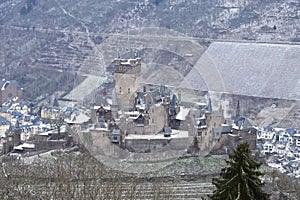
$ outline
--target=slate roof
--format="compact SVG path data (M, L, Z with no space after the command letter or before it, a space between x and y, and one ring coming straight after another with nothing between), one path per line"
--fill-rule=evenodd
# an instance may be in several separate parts
M222 125L222 133L231 133L232 131L232 126L230 125Z
M265 131L272 132L274 131L274 128L270 127L272 126L267 126L265 129Z
M150 92L150 94L152 98L155 102L157 102L161 100L160 92L158 90L154 90Z
M10 125L10 122L4 117L0 116L0 125Z
M163 97L165 97L165 93L166 87L163 85L161 85L160 88L160 95Z
M100 129L101 128L107 128L107 125L104 119L102 118L101 117L98 121Z
M286 131L287 132L291 135L293 135L297 133L297 130L293 128L287 128Z
M217 91L241 95L257 96L262 97L288 99L300 99L300 51L300 45L280 44L236 43L238 42L213 42L201 57L187 76L181 86L195 89ZM204 79L204 85L202 81Z
M175 108L177 105L177 98L175 94L173 94L172 99L170 104L170 108L171 107Z
M114 129L111 134L114 135L121 135L121 134L120 130Z
M208 113L212 113L212 109L211 100L209 97L208 102L207 111Z
M252 126L250 122L247 118L238 116L238 118L237 116L234 120L234 124L235 122L236 126L240 127L238 128L244 130L249 130L253 127Z
M194 111L194 118L201 118L203 116L204 112L204 111L197 109L198 110Z
M205 118L201 118L198 125L200 127L208 125L206 123L206 119Z
M137 106L138 105L145 103L145 93L143 92L138 92L137 96L135 101L137 102L135 102Z

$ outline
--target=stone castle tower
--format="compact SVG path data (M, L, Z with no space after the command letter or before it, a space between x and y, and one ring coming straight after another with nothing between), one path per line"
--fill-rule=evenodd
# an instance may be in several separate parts
M117 103L119 108L123 110L128 110L132 108L133 108L135 98L140 89L140 82L141 64L141 60L140 58L130 59L122 59L118 58L114 60L115 72L115 91Z

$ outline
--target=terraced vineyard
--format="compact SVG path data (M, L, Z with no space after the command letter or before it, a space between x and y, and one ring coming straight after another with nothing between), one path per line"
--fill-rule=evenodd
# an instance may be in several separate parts
M216 187L210 183L192 182L180 182L178 183L155 183L153 184L149 183L145 183L139 184L135 186L135 191L132 190L132 185L128 184L122 184L120 191L117 193L111 194L112 196L107 195L105 192L99 195L101 198L105 198L108 196L112 199L119 199L115 197L119 197L121 199L170 199L174 200L185 199L201 199L201 197L205 197L210 194L212 194L212 192ZM112 189L113 192L113 188Z

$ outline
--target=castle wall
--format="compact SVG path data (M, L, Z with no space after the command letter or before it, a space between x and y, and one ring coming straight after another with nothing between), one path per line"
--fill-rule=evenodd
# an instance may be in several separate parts
M152 152L157 150L165 146L169 143L169 140L167 139L146 139L125 139L125 146L129 151L139 153L143 153Z
M225 154L232 153L238 144L246 141L249 145L251 151L252 149L252 151L256 149L256 132L252 131L248 132L249 131L237 131L233 133L235 134L222 134L220 138L213 148L211 152L213 154Z
M155 139L125 139L125 146L129 151L139 153L146 153L158 151L163 152L168 151L181 150L185 150L190 144L191 139L187 137L185 138L175 138Z
M242 139L243 141L247 141L247 142L249 145L250 150L254 150L257 149L257 131L253 129L254 130L245 131L235 130L234 129L233 134L239 135Z

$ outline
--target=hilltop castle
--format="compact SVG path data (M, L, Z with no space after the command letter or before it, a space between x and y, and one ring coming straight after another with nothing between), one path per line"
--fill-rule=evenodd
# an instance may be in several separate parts
M140 87L141 65L141 58L129 59L120 59L118 58L114 60L115 70L115 88L114 88L117 106L119 110L123 111L121 115L117 116L120 118L120 127L128 134L153 134L164 130L164 128L170 126L171 118L179 112L178 100L176 95L171 93L169 89L163 85L159 86L148 86L144 85L142 91Z
M124 59L116 58L113 63L115 68L114 72L115 80L115 84L112 99L112 105L108 106L98 106L96 110L97 124L101 131L106 131L112 143L117 143L129 150L135 152L151 152L163 148L172 141L171 149L186 149L191 143L191 139L197 139L200 152L204 155L208 154L212 150L216 153L226 153L228 148L230 149L244 138L249 141L253 141L251 147L255 149L255 133L250 135L251 125L246 123L246 119L239 116L240 114L239 102L237 108L237 115L230 124L224 117L224 111L221 106L218 110L213 110L210 98L198 96L200 102L189 103L182 101L182 93L181 89L174 88L163 85L140 84L141 70L141 58ZM187 91L184 91L185 96Z

